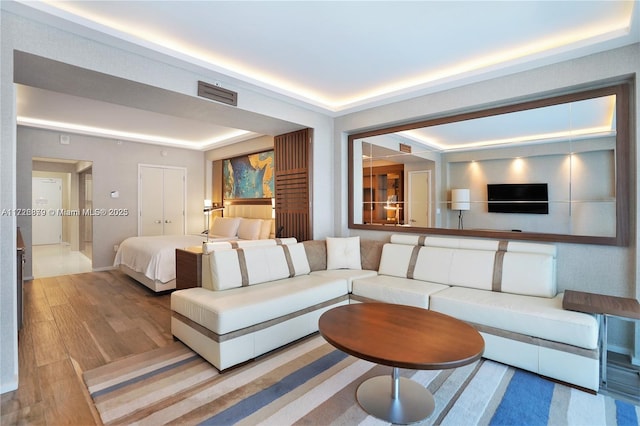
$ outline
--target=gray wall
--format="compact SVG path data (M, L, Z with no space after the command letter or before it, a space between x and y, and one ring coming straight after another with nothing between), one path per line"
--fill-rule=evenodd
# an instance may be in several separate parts
M17 155L17 208L31 208L31 167L33 157L93 161L93 208L98 209L128 209L129 216L102 216L93 218L93 270L112 268L115 253L113 249L114 244L119 244L126 238L137 235L138 215L138 164L147 164L182 167L187 170L187 184L186 227L187 233L198 234L204 226L204 217L202 213L202 205L204 197L204 153L200 151L165 147L141 143L125 142L118 144L116 140L105 139L90 136L69 134L71 142L68 146L59 143L60 132L28 128L20 126L17 133L18 146ZM31 246L31 217L18 217L17 220L27 247ZM25 265L25 277L31 277L31 251L27 250L27 261ZM114 190L119 190L120 198L111 199L110 192Z

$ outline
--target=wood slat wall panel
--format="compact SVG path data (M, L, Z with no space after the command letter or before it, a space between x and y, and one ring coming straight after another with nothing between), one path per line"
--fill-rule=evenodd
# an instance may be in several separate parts
M301 241L312 239L310 184L310 172L311 132L309 128L299 131L277 136L274 140L275 172L275 201L276 229L283 227L282 237L294 237Z

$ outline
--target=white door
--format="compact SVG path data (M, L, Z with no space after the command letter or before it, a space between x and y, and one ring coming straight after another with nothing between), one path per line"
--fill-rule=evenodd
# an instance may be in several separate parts
M185 194L185 185L184 181L185 173L184 169L164 169L163 184L164 182L164 189L163 193L164 197L164 235L171 235L184 234L184 216Z
M62 179L56 178L42 178L32 177L32 209L39 211L44 211L46 215L36 214L32 215L32 245L57 244L62 243L62 213L58 210L62 210Z
M429 189L431 178L431 171L415 171L409 173L409 189L410 193L409 202L409 222L410 226L425 227L430 227L431 198Z
M186 169L182 168L167 168L152 166L139 166L139 235L144 236L179 234L184 234L185 188Z

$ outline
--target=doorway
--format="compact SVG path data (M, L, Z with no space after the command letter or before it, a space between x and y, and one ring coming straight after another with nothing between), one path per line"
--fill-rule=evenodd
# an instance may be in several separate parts
M431 170L423 170L421 171L413 171L409 172L409 225L419 227L432 227L431 212L431 194L430 190L431 186Z
M79 173L78 185L79 201L80 210L89 211L93 209L93 186L92 167L90 167ZM79 218L79 251L84 255L90 259L92 259L93 225L92 216L80 215Z
M32 214L32 245L43 245L58 244L62 242L62 201L63 197L62 192L62 179L55 177L40 177L34 176L32 179L32 209L39 214Z
M32 220L32 273L34 278L40 278L87 272L92 271L92 217L81 215L88 202L92 204L93 195L92 162L87 161L33 157L32 162L32 208L37 211L45 211L46 215L33 215Z

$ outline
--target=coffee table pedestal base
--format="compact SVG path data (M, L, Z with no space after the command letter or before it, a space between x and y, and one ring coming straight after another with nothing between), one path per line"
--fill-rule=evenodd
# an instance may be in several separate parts
M415 381L398 376L397 368L392 376L379 376L368 379L359 386L357 392L357 401L365 411L378 418L397 424L408 424L420 421L428 417L433 413L435 406L433 395L424 387Z

